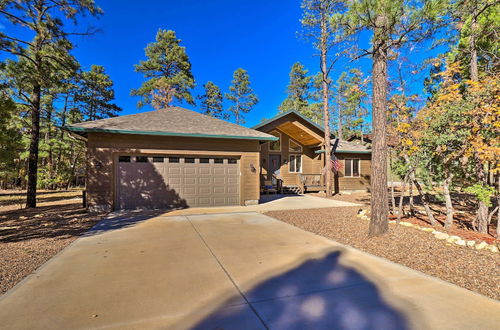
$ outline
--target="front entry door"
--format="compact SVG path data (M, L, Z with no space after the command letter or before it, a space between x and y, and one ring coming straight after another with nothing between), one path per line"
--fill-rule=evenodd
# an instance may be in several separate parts
M279 154L270 154L269 157L269 168L268 170L269 180L271 180L274 186L277 182L277 178L280 174L281 160L281 155Z

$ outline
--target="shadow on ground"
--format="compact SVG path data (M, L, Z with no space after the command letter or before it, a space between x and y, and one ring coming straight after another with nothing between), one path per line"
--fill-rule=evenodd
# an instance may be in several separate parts
M134 226L134 225L159 216L167 213L174 210L160 209L153 209L151 210L131 210L120 212L116 212L109 215L103 220L98 223L83 235L81 236L91 236L106 232L108 231L122 229Z
M310 259L299 266L282 274L263 281L254 288L244 294L255 317L253 321L265 328L278 329L410 329L409 323L404 314L396 308L388 304L382 297L376 285L357 271L342 265L339 261L342 252L334 251L319 259ZM243 323L249 318L249 310L247 305L242 305L238 308L233 307L228 308L223 305L198 323L193 329L227 329L246 328L251 326Z

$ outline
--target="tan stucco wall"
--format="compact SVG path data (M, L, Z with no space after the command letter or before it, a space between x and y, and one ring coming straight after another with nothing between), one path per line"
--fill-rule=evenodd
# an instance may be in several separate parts
M89 133L87 144L87 174L86 179L87 201L90 210L113 210L115 202L115 166L118 156L124 154L151 154L195 155L228 156L239 157L241 177L240 186L240 201L242 205L254 203L259 200L260 194L259 176L260 168L259 141L251 140L177 137L121 134Z

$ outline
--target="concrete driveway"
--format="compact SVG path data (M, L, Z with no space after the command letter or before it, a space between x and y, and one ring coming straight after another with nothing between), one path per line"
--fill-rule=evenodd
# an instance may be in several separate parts
M106 219L86 236L81 238L0 299L0 327L7 329L184 329L405 329L497 329L500 322L500 303L479 295L304 231L258 213L240 213L162 217L153 211Z

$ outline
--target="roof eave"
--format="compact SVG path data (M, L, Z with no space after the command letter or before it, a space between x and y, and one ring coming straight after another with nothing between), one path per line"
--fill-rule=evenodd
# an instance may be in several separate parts
M73 126L64 126L63 129L73 132L78 133L103 133L126 134L144 135L161 136L169 136L186 137L209 138L236 139L252 140L265 141L276 141L279 139L273 136L267 137L250 136L228 135L207 134L199 133L185 133L173 132L151 131L128 130L114 129L92 128L79 127Z
M358 153L367 154L371 154L372 152L368 150L359 151L351 150L337 150L333 152L336 153ZM326 151L324 150L316 150L315 153L318 154L323 153Z
M306 121L310 124L312 125L323 132L324 132L324 128L298 112L294 110L290 110L279 114L252 127L252 129L257 129L266 125L291 113L295 114Z

